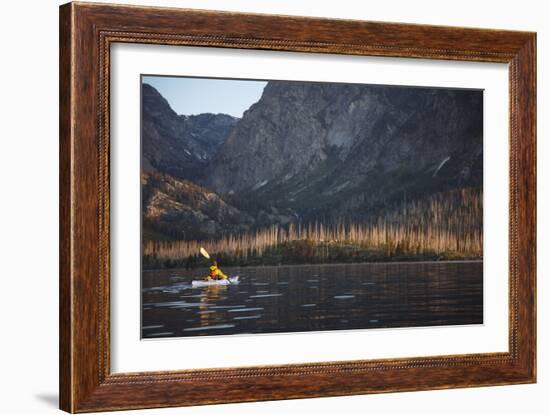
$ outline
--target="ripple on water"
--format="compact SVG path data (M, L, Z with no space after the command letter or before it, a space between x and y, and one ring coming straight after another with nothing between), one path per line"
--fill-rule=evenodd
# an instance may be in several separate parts
M201 327L186 328L182 330L185 331L195 331L210 330L214 330L232 328L236 326L233 324L220 324L218 325L207 326Z
M143 330L147 330L154 329L162 328L165 326L162 324L158 325L154 325L144 326L142 328Z
M194 303L183 301L171 301L169 302L147 303L143 304L143 306L165 307L176 308L194 307L195 306L207 305L208 304L200 303Z
M351 299L355 297L354 295L339 295L332 297L335 299L342 300Z
M262 307L248 307L250 308L246 308L232 309L227 311L230 313L234 313L251 311L255 311L264 310L264 308Z
M262 317L261 315L254 315L250 316L237 316L232 319L234 320L243 320L258 319Z
M265 294L251 295L250 298L259 298L274 297L278 297L284 295L281 293L273 293L271 294Z
M147 337L154 337L169 336L174 334L173 332L167 331L167 332L149 333L148 332Z
M186 303L184 304L170 306L171 309L180 309L196 307L206 307L210 305L207 303Z
M148 292L161 291L165 289L167 287L163 286L160 286L158 287L143 288L142 291L143 292Z

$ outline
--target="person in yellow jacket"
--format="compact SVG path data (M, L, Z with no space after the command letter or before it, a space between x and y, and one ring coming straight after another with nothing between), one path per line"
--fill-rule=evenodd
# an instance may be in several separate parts
M210 271L207 277L207 280L212 280L227 279L228 277L219 269L217 265L217 261L214 261L212 265L209 267Z

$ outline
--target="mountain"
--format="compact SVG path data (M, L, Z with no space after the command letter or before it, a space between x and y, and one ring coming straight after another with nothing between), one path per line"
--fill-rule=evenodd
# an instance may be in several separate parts
M413 198L458 187L481 186L483 165L483 98L481 90L466 90L279 81L270 81L265 88L261 99L244 114L209 164L209 175L202 184L244 207L252 205L255 210L279 210L303 220L348 216L356 218L370 215L388 205L407 198Z
M248 231L254 222L252 217L227 204L223 199L216 194L187 180L175 178L171 176L156 172L143 172L141 178L142 200L143 212L142 216L144 239L207 239L212 236L230 231L235 232L243 232Z
M196 180L202 175L208 162L216 153L238 121L237 118L224 114L177 115L166 100L152 85L144 83L142 87L142 166L145 171L159 171L180 178Z
M274 224L304 223L322 221L328 224L346 220L361 223L416 200L427 200L433 195L466 188L481 188L483 181L483 93L478 90L402 87L328 83L269 81L260 100L249 108L240 119L221 114L177 115L155 88L143 84L142 151L142 182L144 239L205 239L262 228Z

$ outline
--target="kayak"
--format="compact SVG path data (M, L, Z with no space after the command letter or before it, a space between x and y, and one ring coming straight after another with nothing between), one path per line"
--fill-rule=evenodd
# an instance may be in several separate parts
M235 285L239 284L239 276L236 276L232 277L227 278L229 279L209 280L193 280L192 283L192 287L196 288L201 287L216 286L220 286Z

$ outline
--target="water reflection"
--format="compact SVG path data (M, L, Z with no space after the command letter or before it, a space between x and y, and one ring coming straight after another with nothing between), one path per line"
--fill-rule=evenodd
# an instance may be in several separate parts
M202 289L200 305L197 314L199 317L201 327L212 326L215 319L216 310L209 310L209 306L217 304L221 298L221 292L226 290L228 288L225 286L209 286Z
M428 263L361 264L241 268L227 268L226 273L242 275L239 286L211 286L203 288L191 288L190 281L196 278L196 271L180 270L147 271L143 273L142 289L142 338L149 338L248 333L262 333L448 325L479 324L483 322L483 262L434 262Z

